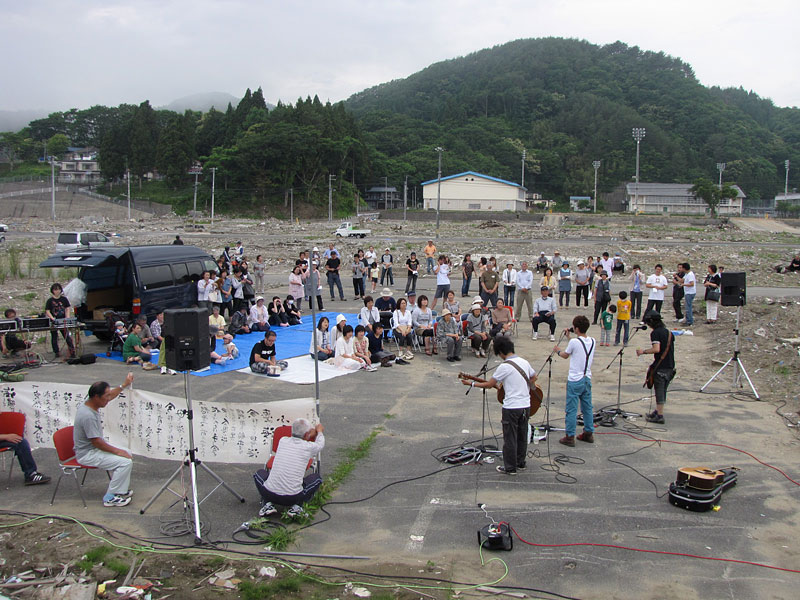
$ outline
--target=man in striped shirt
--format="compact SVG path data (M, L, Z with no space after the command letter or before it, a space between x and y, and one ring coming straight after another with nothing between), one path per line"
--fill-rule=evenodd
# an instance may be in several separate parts
M309 501L320 487L322 480L317 472L304 476L310 460L318 455L325 446L324 428L320 423L315 427L305 419L296 419L292 425L292 436L280 439L271 470L260 469L254 475L256 486L263 500L263 505L259 512L260 517L270 516L278 512L274 505L290 506L287 515L291 517L302 517L306 515L301 505Z

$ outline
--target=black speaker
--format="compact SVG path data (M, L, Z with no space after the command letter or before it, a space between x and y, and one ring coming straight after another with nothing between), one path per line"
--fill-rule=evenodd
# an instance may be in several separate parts
M199 370L209 366L210 362L210 342L208 313L205 308L189 308L185 309L169 309L164 311L164 324L162 329L165 341L166 363L168 368L179 371L194 370Z
M746 272L723 272L721 275L721 297L720 301L723 306L737 306L746 304Z

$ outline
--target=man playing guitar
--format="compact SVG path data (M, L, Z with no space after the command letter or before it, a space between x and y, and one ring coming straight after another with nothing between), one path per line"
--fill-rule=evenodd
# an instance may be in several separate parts
M509 475L516 475L517 471L526 468L527 439L531 402L531 392L536 380L536 374L528 361L514 354L514 342L506 336L496 336L493 341L494 353L504 361L495 370L493 375L488 381L480 382L462 378L462 384L486 389L495 388L502 384L504 393L502 413L503 445L503 465L495 467L498 472Z

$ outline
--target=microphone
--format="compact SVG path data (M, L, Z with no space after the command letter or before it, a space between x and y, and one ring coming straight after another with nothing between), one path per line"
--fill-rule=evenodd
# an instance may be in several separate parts
M633 330L645 330L647 329L647 325L641 325L633 328L635 329Z

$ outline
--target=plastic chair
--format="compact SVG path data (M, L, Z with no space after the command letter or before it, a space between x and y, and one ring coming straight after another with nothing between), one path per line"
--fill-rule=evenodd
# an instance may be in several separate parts
M53 505L62 477L66 475L72 475L76 483L84 508L88 508L81 489L84 483L89 470L98 468L80 464L75 457L73 433L74 427L69 426L57 430L53 435L53 441L58 455L61 472L53 493L50 504ZM77 473L79 470L83 470L84 474L81 483L78 482ZM111 479L111 474L106 470L109 479Z
M25 422L26 418L24 413L14 412L0 412L0 434L16 434L23 438L24 434ZM3 468L5 468L5 452L13 451L16 459L16 455L14 448L8 447L0 448L0 453L3 453ZM10 486L13 468L15 462L12 458L8 473L7 488L11 487Z
M282 438L292 436L292 426L284 425L278 427L273 431L271 453L266 465L266 470L271 471L277 451L279 442ZM314 460L313 458L308 461L307 469L311 469Z
M514 310L513 306L506 305L505 307L509 310L511 318L512 324L512 333L513 335L517 335L517 323L518 323L514 315Z

